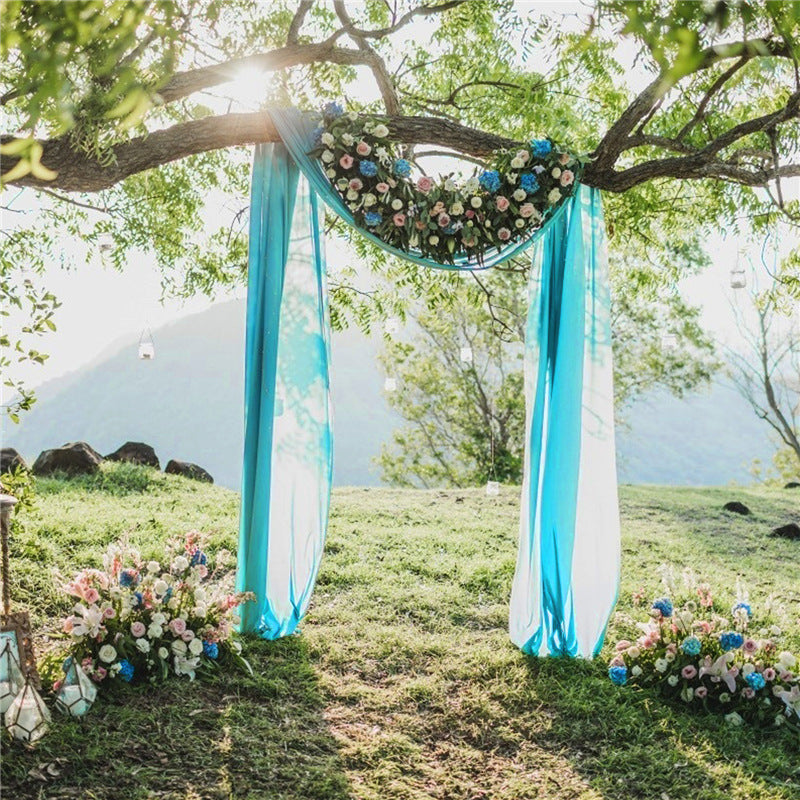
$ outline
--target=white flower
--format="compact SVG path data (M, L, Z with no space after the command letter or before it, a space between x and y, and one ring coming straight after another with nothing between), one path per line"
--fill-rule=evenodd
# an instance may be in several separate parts
M551 173L552 177L558 179L561 175L561 169L558 167L556 167L552 169Z
M155 612L151 617L151 623L162 626L167 622L167 616L161 612Z
M175 610L179 607L180 603L180 598L177 596L173 596L169 601L167 605L171 610Z
M524 162L520 157L515 157L511 162L511 167L515 169L520 169L524 167Z
M534 173L538 175L545 171L545 170L544 166L540 165L536 165L532 168L534 172Z
M207 612L207 606L204 604L197 604L192 610L192 615L196 617L200 617L202 618L206 616Z
M162 579L157 579L153 585L153 589L156 594L160 595L164 595L168 590L168 584Z
M662 673L666 672L669 667L669 663L666 659L660 658L656 659L654 665L656 670Z
M150 652L151 647L150 643L147 639L143 638L136 639L136 646L142 653L146 653Z
M178 572L185 571L189 565L189 561L183 556L177 556L174 560L173 565L173 569Z
M344 133L341 138L344 145L348 147L353 145L355 140L353 136L349 133Z
M333 147L335 140L333 136L330 132L324 132L321 137L321 142L328 147Z
M456 216L464 214L464 205L460 202L456 201L451 205L450 210L450 214Z
M369 207L373 205L378 201L375 195L371 193L367 193L363 198L363 202L365 207ZM195 594L195 599L198 599L196 593Z
M352 111L347 113L347 115L350 121L357 121L358 117L358 116L357 112Z
M524 227L525 223L525 219L519 218L515 220L515 226L520 229Z
M730 724L734 726L738 727L742 725L744 721L742 717L736 712L733 712L725 715L724 719Z
M639 665L636 665L632 667L631 671L631 675L634 677L638 677L642 674L643 670L642 669Z
M176 675L187 675L192 681L195 676L195 671L198 665L199 658L187 658L176 655L174 661L174 668Z
M797 663L796 657L790 652L786 651L782 651L779 655L777 664L778 664L782 671L789 671L793 670Z
M516 173L508 173L506 176L506 180L509 184L513 185L517 182L518 174Z
M348 180L345 178L341 178L336 183L337 187L341 190L347 189L349 184Z
M515 201L520 202L526 199L527 193L522 189L518 189L514 191L512 196Z
M334 169L328 169L326 172L326 176L330 179L331 179L335 178L337 173Z
M552 205L558 202L561 198L561 194L558 188L553 188L548 194L548 203Z
M385 138L389 135L389 131L386 125L381 123L374 127L373 133L376 138Z
M322 153L321 160L325 163L329 163L333 162L334 158L334 154L331 150L326 150Z
M381 146L375 150L375 154L378 159L384 166L388 166L393 161L391 156L385 147Z
M177 639L172 642L171 647L173 654L184 656L187 651L187 645L181 639Z
M677 685L679 679L677 675L670 675L667 680L668 684L673 687Z
M87 607L78 602L73 609L77 613L72 617L73 623L72 634L77 637L88 636L95 637L99 634L103 619L103 613L97 605L92 605Z
M744 664L741 671L743 676L747 677L746 676L756 671L755 665L749 662Z
M681 697L686 703L691 702L694 696L694 689L691 687L685 687L681 692Z
M452 192L456 191L456 182L451 178L445 179L444 188L447 191Z
M664 658L669 662L673 662L677 656L673 653L668 651L667 653L666 651Z
M106 663L110 663L114 661L117 656L117 652L115 648L110 644L106 644L101 647L99 651L99 659Z
M396 198L391 202L391 207L395 210L399 210L403 207L403 203L401 199L397 198Z
M194 638L189 642L188 649L191 654L196 656L203 652L203 645L202 641L198 638Z
M777 637L781 636L782 632L780 627L776 625L772 625L770 628L770 635Z
M152 574L157 573L161 571L161 566L159 562L154 560L150 560L147 565L147 571Z
M439 243L439 238L437 235L433 235L429 237L429 242L431 245L435 245Z
M466 182L465 187L466 192L474 194L480 191L480 183L477 177L472 177Z
M357 197L359 196L357 191L352 189L349 189L346 196L349 201L354 201L359 198Z
M477 196L473 196L470 200L470 205L474 208L480 208L482 204L482 200L481 198Z
M169 651L164 647L160 647L158 651L158 654L159 658L163 659L167 659L169 655Z

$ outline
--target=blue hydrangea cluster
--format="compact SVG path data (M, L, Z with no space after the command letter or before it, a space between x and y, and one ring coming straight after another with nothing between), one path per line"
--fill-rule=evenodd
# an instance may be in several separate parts
M623 666L613 666L609 668L608 673L609 677L613 684L620 686L624 686L627 681L627 667Z
M552 151L552 146L549 140L545 139L533 140L530 143L534 157L540 158L544 158Z
M741 610L745 611L748 617L752 617L752 610L750 604L740 601L735 604L732 608L732 613L735 615L737 611Z
M764 688L766 684L765 679L761 673L757 672L752 672L745 677L745 680L751 688L757 691Z
M382 216L379 212L370 211L365 214L365 221L368 226L373 227L377 226L382 222Z
M119 663L120 667L119 676L123 681L129 682L133 679L134 673L134 665L126 659L121 659Z
M322 135L325 131L325 127L320 123L313 131L313 135L314 141L317 146L321 143L321 139Z
M499 190L501 183L499 173L497 170L490 170L482 172L479 178L479 183L484 189L490 192L495 192Z
M143 594L140 592L135 592L134 595L134 601L135 599L134 607L142 606L143 602Z
M133 570L126 570L121 571L119 578L119 582L122 587L130 587L138 583L138 574Z
M173 587L169 586L166 592L162 598L162 603L167 604L172 597L173 595Z
M653 602L652 609L660 612L663 617L671 617L673 613L673 603L667 598L659 598Z
M341 116L344 112L343 107L337 102L329 102L324 106L323 111L324 116L330 118L335 118Z
M742 634L733 631L729 631L721 634L719 638L720 644L722 648L725 652L741 647L744 641Z
M694 636L689 636L682 641L681 648L686 655L693 656L697 656L701 650L701 643L698 637Z
M524 173L520 179L520 187L529 194L534 194L540 187L537 178L531 173Z
M361 160L359 167L360 173L366 177L373 177L377 174L378 170L377 166L374 161L366 160Z
M394 164L394 174L400 177L405 177L409 175L411 171L411 165L409 161L405 159L397 159Z
M191 566L202 565L207 565L207 557L205 553L201 550L197 549L192 556L190 563L191 563Z
M219 654L219 648L216 642L203 641L203 654L212 659L217 659Z

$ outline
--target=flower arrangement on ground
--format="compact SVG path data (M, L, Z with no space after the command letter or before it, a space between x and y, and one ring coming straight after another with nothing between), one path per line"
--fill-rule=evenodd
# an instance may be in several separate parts
M477 171L462 185L451 175L436 179L423 174L412 180L413 163L402 156L401 145L391 139L389 128L378 118L345 112L337 103L325 106L322 123L317 132L319 145L311 154L320 159L326 175L354 216L357 223L391 245L406 252L413 250L440 263L453 263L458 256L474 257L480 262L487 251L502 248L528 236L573 192L583 161L559 147L549 138L535 139L523 146L497 152L487 168Z
M648 621L631 622L638 635L618 641L608 672L610 680L621 687L628 684L659 689L663 694L693 706L724 713L731 724L740 724L745 720L766 724L789 724L800 728L800 658L782 645L783 631L772 610L757 616L747 598L747 593L740 588L737 600L725 607L715 601L710 586L696 583L691 572L687 572L686 593L657 597L648 605ZM641 591L634 596L634 605L641 605L645 594Z
M234 637L234 627L238 622L237 607L251 598L249 594L233 593L212 569L211 560L201 548L199 533L191 532L184 539L170 543L165 559L144 561L136 551L121 543L111 545L104 558L104 569L85 569L62 588L65 593L77 601L62 627L72 640L64 672L73 661L80 664L86 674L101 687L120 682L158 681L172 674L193 679L198 671L229 662L250 668L241 656L241 646ZM217 554L216 568L220 573L226 565L225 552ZM60 689L60 681L55 681L54 690Z

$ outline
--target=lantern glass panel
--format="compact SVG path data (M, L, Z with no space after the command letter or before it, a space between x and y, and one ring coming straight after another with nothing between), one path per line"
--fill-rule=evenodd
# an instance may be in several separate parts
M499 496L500 492L500 483L497 481L488 481L486 485L486 496Z
M17 656L16 642L7 637L3 642L0 654L0 713L5 713L24 686L25 680Z
M22 690L15 698L4 714L5 727L13 737L26 742L34 742L41 738L46 731L51 718L50 713L39 694L30 681L26 681Z
M56 707L64 713L73 716L82 716L87 713L96 698L97 689L79 665L72 659L66 673L65 677L56 697Z

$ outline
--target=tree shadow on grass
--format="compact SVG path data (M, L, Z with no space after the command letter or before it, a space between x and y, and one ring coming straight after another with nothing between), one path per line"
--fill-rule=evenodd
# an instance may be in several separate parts
M161 798L221 799L344 800L351 797L335 743L322 716L324 705L316 676L308 661L307 645L301 637L295 636L273 642L249 640L244 652L253 669L253 676L231 671L208 680L190 682L176 678L159 687L132 687L119 697L98 702L86 718L73 721L55 713L49 733L31 750L4 739L2 784L9 798L91 798L98 800Z
M565 753L571 764L603 798L633 800L690 797L694 800L731 800L738 797L755 797L773 800L800 799L800 736L786 728L759 729L751 726L733 727L720 716L669 704L653 692L612 686L600 664L573 660L529 658L526 663L531 679L536 681L539 700L546 702L553 722L540 743Z

